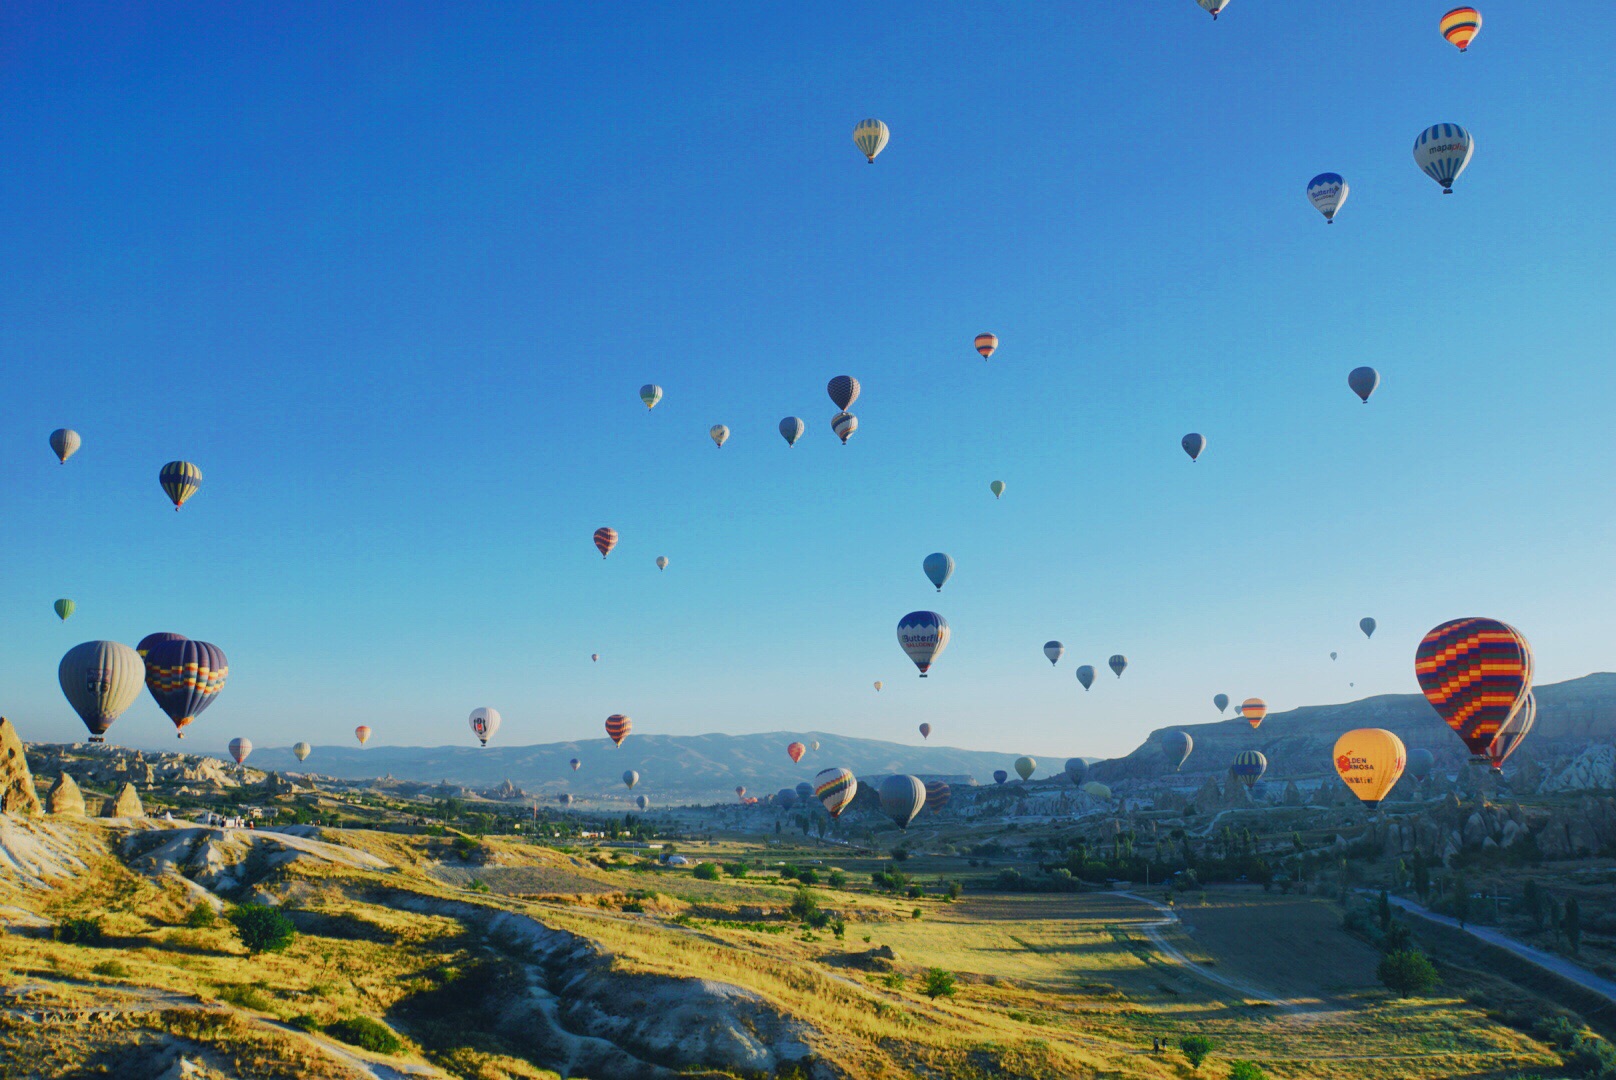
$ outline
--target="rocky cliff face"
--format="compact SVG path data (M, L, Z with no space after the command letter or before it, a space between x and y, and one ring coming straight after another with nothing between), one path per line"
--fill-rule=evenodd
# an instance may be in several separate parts
M35 815L41 813L41 805L35 788L23 745L12 722L0 716L0 812Z

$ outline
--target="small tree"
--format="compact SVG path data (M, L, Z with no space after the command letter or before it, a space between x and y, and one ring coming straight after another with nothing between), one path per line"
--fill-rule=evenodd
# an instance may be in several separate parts
M1412 949L1385 954L1377 969L1377 974L1383 985L1397 993L1400 998L1406 998L1429 988L1438 981L1438 974L1425 955Z
M1379 928L1383 934L1389 930L1392 924L1392 909L1387 891L1383 889L1379 895L1377 912L1378 916Z
M1179 1038L1179 1047L1189 1062L1192 1070L1197 1070L1210 1054L1214 1047L1213 1040L1203 1035L1190 1035Z
M1452 911L1461 929L1465 927L1470 915L1470 893L1468 883L1461 877L1455 884L1452 902Z
M1576 898L1568 898L1564 904L1563 923L1564 931L1570 951L1575 954L1579 951L1581 931L1580 918L1580 907Z
M1229 1080L1266 1080L1267 1075L1256 1063L1246 1060L1237 1060L1230 1063Z
M1546 914L1543 893L1535 879L1529 879L1524 883L1523 894L1523 906L1535 929L1539 931L1543 929Z
M710 881L720 880L721 870L719 864L708 862L698 863L692 872L692 876L698 879Z
M217 922L217 914L212 905L206 902L199 902L188 911L184 919L184 924L188 927L194 929L204 929L212 927Z
M1429 871L1423 859L1415 863L1413 874L1415 891L1423 903L1428 896L1431 884Z
M930 998L934 1000L939 997L953 997L956 992L955 978L953 974L943 969L937 968L930 968L923 975L923 992Z
M290 945L296 934L295 926L287 916L275 907L261 904L251 903L240 905L231 911L228 917L243 945L253 954L283 950Z

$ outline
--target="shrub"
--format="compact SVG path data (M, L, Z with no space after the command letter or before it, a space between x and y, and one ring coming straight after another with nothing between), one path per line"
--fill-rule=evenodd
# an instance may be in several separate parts
M729 876L735 878L744 878L747 874L749 868L745 862L733 862L722 864L723 872Z
M845 888L847 881L847 877L846 873L840 870L833 870L828 874L827 881L830 887L838 889Z
M1213 1041L1208 1037L1201 1035L1190 1035L1179 1038L1179 1047L1189 1062L1192 1070L1197 1070L1209 1055L1214 1047Z
M714 863L704 862L698 864L692 872L692 876L698 879L710 881L715 881L720 879L722 872L720 866Z
M234 984L220 987L215 996L221 1001L243 1008L264 1012L270 1011L272 1001L252 984Z
M943 969L937 968L930 968L924 974L922 980L922 990L930 998L934 1000L939 997L952 997L956 994L955 978L953 974Z
M902 989L904 982L904 978L900 973L893 971L886 974L882 981L884 985L887 989L894 990Z
M320 1031L320 1023L310 1014L304 1013L293 1017L287 1021L288 1025L298 1030L313 1033Z
M919 920L923 917L923 911L920 907L916 907L912 911L911 915L912 919Z
M963 889L962 883L956 880L948 883L946 890L946 898L951 901L956 900L962 895Z
M396 1054L402 1049L402 1043L393 1031L383 1024L369 1017L359 1016L349 1019L339 1020L324 1027L325 1032L341 1041L375 1053Z
M1267 1074L1257 1065L1253 1062L1245 1060L1237 1060L1230 1063L1229 1080L1266 1080Z
M909 852L907 848L901 846L893 848L890 852L891 858L895 861L905 861L909 856Z
M481 846L480 842L474 838L462 835L456 837L452 843L452 850L455 857L462 861L468 861L477 853Z
M186 913L183 921L185 926L194 929L206 929L215 925L218 919L217 913L211 904L204 902L199 902Z
M789 914L805 922L820 914L817 898L805 887L798 886L788 907Z
M100 920L95 917L74 917L63 920L54 927L52 935L55 941L69 944L90 945L100 944L105 939Z
M1425 956L1418 951L1407 950L1385 954L1377 969L1377 975L1383 985L1397 993L1400 998L1406 998L1427 989L1438 981L1438 973Z
M297 933L292 922L282 911L268 905L249 903L238 906L229 913L228 918L233 925L241 942L250 954L283 950L290 945Z
M114 959L110 959L97 964L91 969L94 974L114 978L123 978L129 976L129 971L126 966Z
M798 871L795 878L805 885L817 885L820 881L817 871L811 868L806 868Z

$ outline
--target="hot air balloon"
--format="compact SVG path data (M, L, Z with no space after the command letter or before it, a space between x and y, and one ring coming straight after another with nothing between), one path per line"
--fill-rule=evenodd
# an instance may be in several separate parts
M60 428L53 431L49 437L49 444L52 450L59 457L59 463L63 463L80 448L82 440L76 431L64 428Z
M1502 726L1490 745L1489 752L1493 772L1500 772L1503 764L1518 747L1534 726L1537 713L1535 694L1529 690L1521 707Z
M658 556L655 561L655 563L659 571L664 571L669 564L669 559L665 556Z
M975 336L975 348L986 361L991 356L999 344L999 339L992 333L985 332Z
M592 662L598 662L599 658L599 653L592 653L591 658Z
M1435 759L1431 751L1422 748L1411 751L1408 756L1407 771L1418 782L1423 782L1428 779L1434 769Z
M1227 694L1220 693L1215 695L1213 701L1215 706L1221 715L1227 709L1230 699Z
M729 429L724 424L716 424L711 427L709 431L710 438L714 441L716 447L721 448L730 435Z
M852 772L844 768L833 767L822 771L814 778L813 794L821 803L833 819L839 818L841 814L852 802L858 791L858 781Z
M1043 650L1044 654L1053 666L1057 664L1059 660L1064 654L1065 649L1063 643L1057 640L1050 640L1045 643Z
M947 553L935 552L925 557L923 561L923 572L939 592L955 570L955 562Z
M940 813L951 799L951 788L944 781L929 781L924 784L926 796L925 801L925 809L935 813Z
M1220 12L1227 6L1229 0L1197 0L1197 4L1210 13L1214 21L1216 21Z
M802 437L806 430L806 423L800 418L793 416L780 420L779 431L783 438L788 442L788 446L794 446L795 442Z
M635 798L635 804L638 809L643 812L649 808L650 804L650 798L643 794Z
M1237 778L1249 788L1263 775L1267 767L1267 758L1259 751L1248 750L1237 753L1230 771Z
M832 378L827 385L827 393L839 411L847 411L859 396L861 389L859 381L851 376L842 375Z
M883 812L904 831L925 805L926 789L922 781L911 775L894 775L884 778L878 790L879 802Z
M871 118L860 121L853 134L853 141L871 164L887 145L890 135L887 125L878 119Z
M172 461L161 467L159 479L162 487L173 503L176 511L196 492L202 481L202 474L200 469L192 463L183 461Z
M795 788L782 788L776 795L774 800L777 805L785 809L789 809L795 805L798 800L798 796Z
M640 390L640 398L649 411L663 399L663 389L657 384L644 384Z
M618 542L618 534L615 529L608 527L600 527L594 533L594 544L605 559Z
M995 480L990 483L990 489L997 499L1001 498L1006 486L1002 480Z
M298 741L292 748L292 752L299 762L305 761L312 752L312 748L310 744L305 741Z
M1129 662L1126 656L1119 654L1115 654L1109 658L1108 664L1110 668L1114 673L1120 679Z
M605 722L605 730L615 745L620 747L623 741L632 729L632 723L630 717L620 714L612 714Z
M744 786L737 786L735 790L737 798L744 798L747 790Z
M59 663L59 682L65 696L90 732L90 743L101 743L108 727L136 698L143 683L145 669L138 652L118 642L98 640L79 644L68 651Z
M1162 743L1164 755L1173 766L1175 772L1180 771L1182 765L1191 753L1193 749L1193 738L1186 732L1176 730L1167 732L1164 736Z
M168 632L160 632L145 635L136 646L136 651L140 657L145 658L153 647L160 643L170 641L181 641L186 640L184 635Z
M1008 778L1008 773L1003 769L993 771L993 778L997 784L1001 785L1007 782Z
M1074 786L1081 786L1086 779L1088 771L1088 763L1081 758L1073 758L1066 759L1063 768L1064 773Z
M249 739L242 737L238 737L231 740L228 746L229 752L238 765L242 765L253 749L253 745Z
M805 781L795 785L795 791L799 802L806 802L813 797L813 785Z
M564 808L570 807L574 802L574 796L569 793L563 793L557 796L557 803Z
M926 678L930 668L946 647L950 638L950 629L946 620L942 615L931 611L915 611L907 614L901 619L897 627L897 635L900 646L918 668L922 678Z
M1022 780L1025 781L1030 778L1036 768L1036 760L1029 756L1024 756L1019 758L1014 762L1013 767Z
M626 770L622 775L622 780L626 787L631 790L638 784L640 777L637 771L631 770Z
M1198 433L1191 433L1185 435L1181 440L1181 446L1193 462L1197 461L1199 456L1205 449L1207 442L1205 436Z
M923 739L928 739L933 727L928 723L923 722L918 727L919 733L922 734Z
M1481 618L1462 618L1445 623L1428 632L1417 650L1415 672L1427 700L1465 743L1476 761L1489 760L1487 751L1501 727L1523 703L1531 687L1533 662L1531 647L1517 629L1496 620Z
M812 740L809 744L810 751L817 752L820 750L820 742L817 740Z
M365 745L371 736L373 730L367 725L361 725L355 728L354 735L361 746Z
M471 712L469 716L469 724L473 732L479 739L481 745L486 746L489 740L496 733L502 722L502 718L499 712L495 709L487 707L479 707Z
M1076 675L1077 679L1086 691L1090 689L1094 681L1096 672L1094 667L1090 665L1081 665L1076 670Z
M1474 152L1474 141L1465 129L1455 124L1443 123L1434 125L1421 133L1414 146L1414 157L1417 164L1425 173L1442 186L1444 194L1451 194L1455 182L1469 164Z
M569 763L570 767L573 771L578 771L581 767L581 760L575 757L570 759Z
M1472 7L1460 7L1449 11L1441 17L1439 28L1444 38L1462 52L1466 52L1470 43L1482 27L1482 17L1478 10Z
M1347 200L1349 193L1349 185L1339 173L1327 172L1315 176L1309 183L1306 190L1307 197L1317 210L1325 216L1328 224L1333 224L1334 216Z
M1367 638L1372 638L1378 624L1374 618L1366 617L1359 621L1360 628Z
M831 422L834 432L844 446L858 427L858 418L849 412L841 412L832 418Z
M228 675L228 663L221 649L209 643L191 640L161 642L152 647L145 658L146 684L153 698L174 724L178 737L183 738L185 727L210 706L224 686Z
M1330 654L1330 658L1334 661L1338 659L1338 653L1333 650Z
M794 741L787 745L786 752L794 764L799 763L805 752L806 748L803 743Z
M878 680L874 682L874 689L878 692L882 691L883 686L883 682Z
M1080 791L1096 799L1109 800L1112 796L1112 790L1107 786L1097 782L1091 781L1081 785Z
M1260 726L1267 714L1268 708L1262 699L1253 697L1245 700L1239 707L1239 712L1248 722L1254 730Z
M65 621L73 614L76 609L76 605L74 601L70 599L63 598L55 601L53 607L55 612L61 621Z
M1349 374L1348 383L1353 392L1359 396L1364 404L1367 404L1370 397L1378 387L1380 379L1378 371L1372 367L1362 366L1352 370Z
M1375 808L1387 796L1403 773L1407 756L1404 745L1397 735L1384 729L1365 728L1346 732L1335 743L1333 757L1338 774L1351 791L1368 807Z

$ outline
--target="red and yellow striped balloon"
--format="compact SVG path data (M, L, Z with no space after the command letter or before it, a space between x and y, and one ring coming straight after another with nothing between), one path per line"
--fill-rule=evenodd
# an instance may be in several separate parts
M633 727L630 717L620 714L612 714L605 722L605 730L616 746L620 746Z
M615 529L608 527L601 527L594 532L594 543L604 559L608 556L610 551L614 548L618 540L618 534Z
M1239 706L1240 713L1249 723L1253 729L1260 727L1269 709L1262 699L1253 697L1246 700Z
M1447 622L1429 631L1416 651L1415 674L1428 701L1464 742L1474 757L1485 759L1494 737L1522 704L1531 688L1533 661L1530 645L1514 627L1489 618L1464 618Z
M1467 51L1469 45L1482 26L1482 17L1478 10L1472 7L1458 7L1441 16L1440 30L1446 40L1463 52Z
M999 344L999 339L992 333L985 332L978 335L975 339L975 348L984 359L989 359Z

